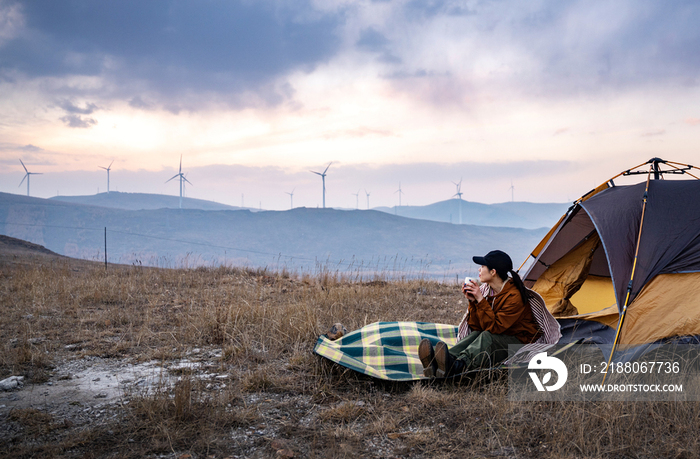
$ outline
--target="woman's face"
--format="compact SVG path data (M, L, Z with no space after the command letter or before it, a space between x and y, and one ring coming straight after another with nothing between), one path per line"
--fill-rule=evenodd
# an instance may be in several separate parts
M481 266L480 266L478 271L479 275L479 278L482 283L488 283L492 280L494 275L495 275L495 270L489 270L488 266L483 265Z

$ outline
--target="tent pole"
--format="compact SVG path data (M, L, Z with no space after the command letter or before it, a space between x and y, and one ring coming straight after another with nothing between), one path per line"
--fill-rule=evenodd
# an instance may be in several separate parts
M688 167L691 168L697 169L697 168L691 165L687 165L668 161L665 163L676 170L682 171L686 174L696 179L700 179L700 178L686 171L675 166L673 165L675 164Z
M618 341L631 295L632 285L635 273L637 262L645 213L648 196L649 187L653 165L649 169L643 200L643 205L639 229L631 275L627 290L624 306L621 312L615 338L608 361L607 367L606 368L610 366ZM601 384L604 384L607 375L607 371L603 377Z

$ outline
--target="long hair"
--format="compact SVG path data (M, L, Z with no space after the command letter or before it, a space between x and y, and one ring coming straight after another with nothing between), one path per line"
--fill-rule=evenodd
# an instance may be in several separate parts
M530 294L527 288L525 287L523 282L518 273L513 270L504 271L489 267L488 266L489 270L495 269L498 276L505 282L509 277L509 272L514 284L520 293L524 304L529 304Z

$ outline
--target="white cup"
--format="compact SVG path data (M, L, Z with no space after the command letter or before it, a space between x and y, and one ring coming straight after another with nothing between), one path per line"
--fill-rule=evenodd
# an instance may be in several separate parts
M474 283L478 288L481 284L481 281L477 278L469 277L465 277L464 283L466 284L469 283Z

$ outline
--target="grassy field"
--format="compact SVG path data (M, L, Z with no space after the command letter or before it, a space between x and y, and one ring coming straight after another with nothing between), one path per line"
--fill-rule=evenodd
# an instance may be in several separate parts
M376 321L401 320L456 323L464 307L458 287L427 281L352 280L328 271L301 278L283 273L230 269L171 270L101 265L60 260L15 263L5 260L0 266L0 379L21 374L40 398L41 388L57 380L56 369L70 361L97 359L124 362L126 366L154 360L166 362L193 355L206 355L199 370L183 370L177 383L154 391L124 393L122 402L105 407L101 416L86 420L79 410L63 415L40 405L0 410L0 454L4 457L136 458L321 457L411 457L616 458L699 458L700 408L697 403L605 402L509 403L505 381L463 385L387 384L353 373L312 354L317 337L338 321L351 330ZM224 376L215 383L198 377L203 367Z

